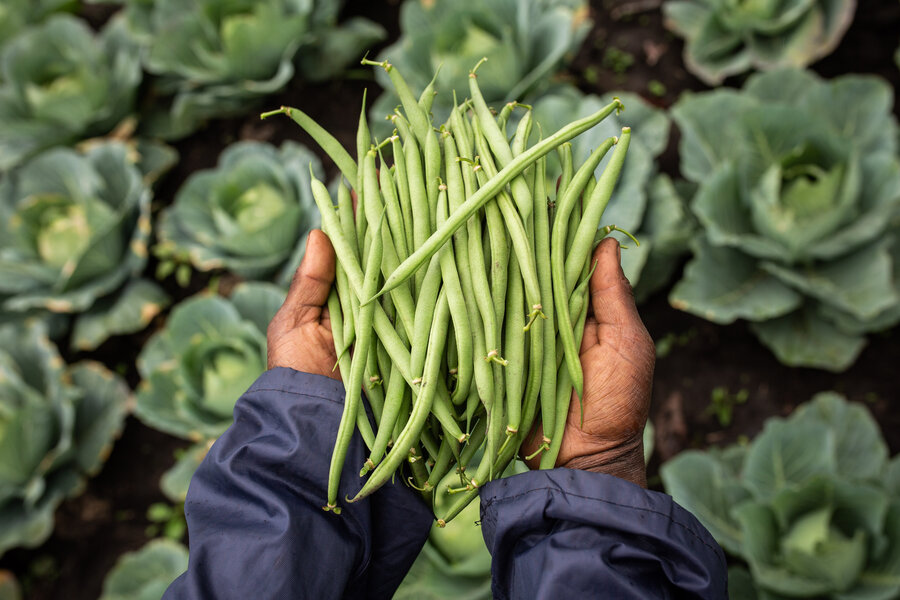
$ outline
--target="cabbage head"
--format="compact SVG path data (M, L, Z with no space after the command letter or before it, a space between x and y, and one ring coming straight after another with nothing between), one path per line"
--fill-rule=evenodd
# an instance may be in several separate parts
M143 328L169 301L164 293L152 283L136 278L146 264L148 238L150 234L150 194L124 145L116 143L94 144L84 155L68 148L48 150L0 179L0 312L21 314L38 311L66 314L84 313L76 319L73 345L79 349L92 349L112 334L133 332Z
M363 50L385 36L381 27L363 18L353 18L338 27L337 18L343 2L335 0L127 0L124 19L135 38L144 48L144 65L147 71L158 77L153 88L156 95L173 99L165 112L151 114L151 121L143 125L148 134L172 139L183 137L195 130L207 119L244 114L252 100L277 92L297 74L307 80L320 80L335 76L360 56Z
M112 24L98 34L94 34L85 22L69 15L55 15L42 24L27 29L4 46L0 55L0 172L7 170L43 149L108 133L132 111L136 90L142 79L139 56L122 27Z
M50 341L42 324L32 320L15 324L0 325L0 470L0 553L17 546L35 547L44 542L53 530L55 509L63 499L81 492L85 479L99 471L122 427L131 392L123 381L98 363L86 361L67 367Z
M286 286L302 257L307 232L319 224L319 216L310 189L310 163L318 177L323 177L318 157L301 145L288 141L279 149L265 143L240 142L230 146L222 153L217 168L194 173L178 191L173 205L165 210L160 217L158 231L160 242L155 251L163 258L188 261L198 270L227 269L247 279L267 278L274 275Z
M710 85L717 85L728 76L740 74L752 69L763 70L785 67L804 67L831 53L838 44L852 21L856 7L856 0L668 0L662 5L666 27L685 39L684 62L689 71Z
M720 450L683 452L662 466L661 475L667 491L704 524L726 551L748 563L749 573L741 568L729 573L729 595L733 598L758 598L762 600L801 598L888 600L900 596L900 456L888 461L888 449L874 419L863 405L850 403L836 393L820 393L788 418L770 418L753 442Z
M436 123L444 122L449 116L454 91L460 102L469 96L468 73L485 56L488 60L478 68L480 87L488 105L515 100L526 102L547 85L553 74L572 59L590 29L588 4L583 0L472 0L464 2L453 0L406 0L401 7L399 40L381 52L379 60L387 60L400 69L412 90L421 92L435 78L435 89L439 92L434 101L433 110ZM372 108L373 125L381 124L399 103L384 69L376 69L376 79L385 90Z
M182 302L173 309L164 327L150 338L138 357L137 366L142 379L137 389L136 416L148 426L196 443L164 477L163 489L170 498L182 500L191 476L213 441L230 426L235 402L267 368L266 332L269 322L286 297L283 289L268 283L253 282L238 285L229 298L202 293Z
M900 198L900 163L897 156L897 124L891 115L892 93L887 83L870 76L845 76L827 82L806 71L780 70L751 77L742 91L724 89L683 97L672 110L681 131L681 174L700 186L691 205L704 231L693 246L694 257L670 297L672 305L718 323L730 323L739 318L749 320L756 335L784 364L840 371L852 365L865 343L865 333L886 329L900 320L900 231L896 220Z
M616 225L634 234L642 245L636 246L620 233L613 233L628 249L622 252L623 269L640 301L670 281L681 257L688 252L688 240L694 229L694 224L681 193L667 176L657 174L656 158L664 151L668 141L670 122L665 113L653 107L638 96L627 92L606 94L602 97L584 94L572 86L559 86L534 101L534 117L545 134L552 133L571 121L594 113L617 97L624 103L626 109L617 115L611 115L595 127L572 140L574 163L581 164L606 138L620 135L623 125L632 127L632 136L622 173L603 218L603 225ZM560 169L554 152L548 158L548 189L554 189ZM598 167L595 174L599 177L609 160L610 152Z

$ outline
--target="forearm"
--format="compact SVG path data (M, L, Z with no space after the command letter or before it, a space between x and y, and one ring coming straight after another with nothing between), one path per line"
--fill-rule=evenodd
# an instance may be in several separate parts
M567 469L555 469L550 471L535 471L488 483L482 493L481 520L485 540L492 555L493 594L496 599L560 597L564 593L615 598L726 598L727 579L724 555L712 537L695 518L664 494L648 491L614 476Z
M165 598L273 598L304 597L327 598L389 598L418 553L427 536L432 516L426 505L408 489L388 484L368 499L346 506L340 515L324 511L330 457L343 405L342 383L317 375L304 374L288 369L274 369L261 376L235 406L235 423L217 440L192 480L185 507L190 537L190 562L188 571L171 586ZM354 493L361 484L357 473L364 460L365 447L357 434L351 443L341 480L340 497Z

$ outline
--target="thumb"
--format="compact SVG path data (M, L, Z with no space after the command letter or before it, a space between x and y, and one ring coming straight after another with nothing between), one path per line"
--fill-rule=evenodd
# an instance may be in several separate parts
M335 276L336 257L329 239L321 230L315 229L309 233L304 257L293 278L283 307L293 311L303 311L309 308L320 308L325 305Z
M597 264L590 282L590 294L593 313L598 325L608 325L623 329L637 327L644 329L635 304L631 286L620 266L620 252L619 242L615 238L607 237L598 245L593 255L593 262Z

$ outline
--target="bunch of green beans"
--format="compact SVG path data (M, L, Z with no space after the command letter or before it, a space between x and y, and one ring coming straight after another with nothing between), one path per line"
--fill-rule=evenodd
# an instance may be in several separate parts
M332 136L301 111L287 106L261 115L287 114L311 135L336 164L343 175L334 200L324 184L312 177L312 190L337 257L336 280L327 303L346 397L331 463L326 509L339 513L338 486L351 437L358 430L370 453L359 471L364 483L349 503L364 498L392 479L405 462L409 471L402 479L430 499L437 484L455 469L460 485L447 491L460 495L437 523L443 526L477 496L479 486L501 475L541 419L544 434L537 451L542 468L552 468L556 462L573 392L581 398L583 380L578 351L586 315L591 253L597 240L619 228L599 224L623 165L631 130L603 142L576 171L568 141L624 107L617 99L603 109L531 144L537 133L529 106L511 102L495 113L484 103L474 67L470 75L470 98L456 106L447 122L437 128L429 115L435 93L433 81L416 99L397 69L388 62L362 61L386 70L403 105L390 116L395 134L380 142L371 138L365 115L365 98L359 120L355 160ZM564 170L555 190L547 190L545 155L557 150ZM511 138L506 129L513 110L525 110ZM363 390L377 426L373 428L361 402ZM611 157L599 179L594 177L598 165L611 150Z

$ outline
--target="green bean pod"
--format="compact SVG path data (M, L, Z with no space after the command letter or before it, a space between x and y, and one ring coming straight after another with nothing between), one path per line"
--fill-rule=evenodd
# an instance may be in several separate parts
M336 503L340 476L359 411L361 392L368 353L371 347L375 304L361 306L357 321L356 344L350 367L350 377L345 389L345 401L329 470L328 495L325 510L339 510ZM380 277L382 248L380 232L383 220L375 225L373 243L370 250L361 291L365 294L377 288Z
M391 140L394 163L394 171L393 176L397 186L399 200L404 227L407 252L411 252L414 248L413 231L412 209L408 177L403 149L399 136L392 136Z
M606 166L588 200L585 204L582 219L577 229L571 252L567 254L565 262L565 279L567 288L572 289L584 263L593 250L593 240L603 214L611 196L623 167L631 136L631 131L629 127L624 127L609 162Z
M399 285L413 275L473 214L514 178L540 158L562 143L591 128L612 113L622 102L616 101L591 115L568 124L551 136L542 140L515 158L494 177L467 199L463 205L448 218L444 225L433 232L424 243L413 252L391 275L377 294L366 301L370 301Z
M409 448L413 447L430 413L440 378L439 372L445 345L449 319L449 307L446 294L442 292L439 296L432 325L425 365L424 381L420 387L408 422L396 440L392 449L373 472L362 488L349 502L354 502L366 497L375 491L388 481L405 458Z

